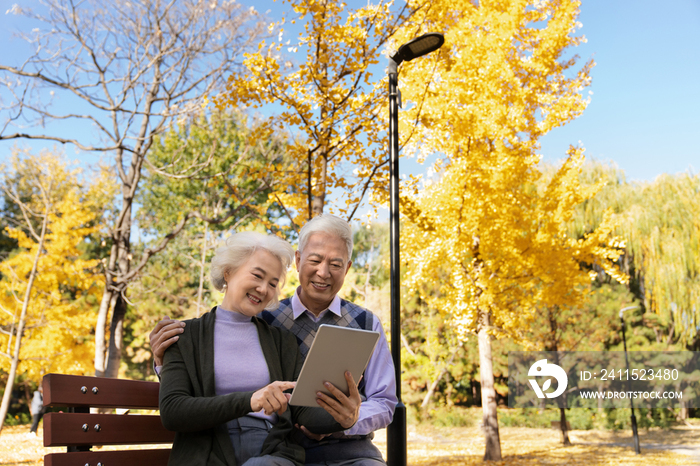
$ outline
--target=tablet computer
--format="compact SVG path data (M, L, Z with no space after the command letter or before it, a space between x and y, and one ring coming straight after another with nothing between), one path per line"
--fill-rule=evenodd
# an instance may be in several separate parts
M332 396L322 383L327 381L348 395L349 388L344 375L345 371L350 371L354 380L358 382L368 363L379 337L379 332L322 324L319 328L307 356L292 394L289 404L294 405L313 407L318 407L316 392L320 391Z

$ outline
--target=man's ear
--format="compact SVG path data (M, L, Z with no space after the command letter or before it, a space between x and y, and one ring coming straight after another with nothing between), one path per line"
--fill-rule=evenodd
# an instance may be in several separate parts
M346 276L349 271L352 264L352 261L348 261L346 268L345 275Z
M300 271L300 266L299 268L300 263L301 255L299 251L295 251L295 266L298 272Z

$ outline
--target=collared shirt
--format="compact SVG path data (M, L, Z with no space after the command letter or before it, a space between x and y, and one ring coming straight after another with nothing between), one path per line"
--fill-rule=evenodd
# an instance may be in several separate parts
M379 339L371 356L364 374L365 392L366 400L362 402L357 423L351 428L345 431L345 435L365 435L387 426L391 423L395 407L397 403L395 373L393 363L384 331L381 322L375 315L373 321L372 330L379 333ZM291 300L292 313L295 320L305 312L312 320L317 321L329 311L341 317L341 299L336 295L327 309L321 312L317 317L303 305L299 297L298 288Z
M317 317L302 304L299 295L299 288L297 288L291 300L292 306L293 316L295 320L305 312L317 323L327 312L331 312L337 316L341 316L341 299L336 295L326 310L322 311Z

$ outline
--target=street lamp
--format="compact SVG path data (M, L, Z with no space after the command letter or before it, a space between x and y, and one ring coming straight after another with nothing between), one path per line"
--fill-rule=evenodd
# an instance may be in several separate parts
M628 379L627 377L628 385L628 392L631 392L631 380L629 377L630 370L627 352L625 329L625 323L623 317L623 313L628 310L638 309L638 306L630 306L623 308L619 311L619 315L621 323L623 341ZM635 450L636 454L640 454L640 448L638 432L632 397L630 397L631 417L631 422L632 426Z
M389 141L390 163L390 214L391 294L391 352L395 369L397 404L392 422L387 428L387 455L388 463L392 466L405 466L407 462L406 421L406 409L401 397L400 328L400 278L399 203L399 154L398 109L400 102L398 87L398 65L402 63L427 54L439 48L444 42L444 35L437 33L428 33L406 43L399 47L398 52L389 58L387 70L389 81L389 110L390 122Z

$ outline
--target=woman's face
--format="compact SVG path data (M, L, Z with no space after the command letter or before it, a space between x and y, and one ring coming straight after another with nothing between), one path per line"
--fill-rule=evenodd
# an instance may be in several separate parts
M268 251L259 249L254 252L245 263L238 268L234 273L227 273L224 278L227 284L222 306L225 310L234 311L251 317L259 314L278 292L277 287L284 271L281 262Z

